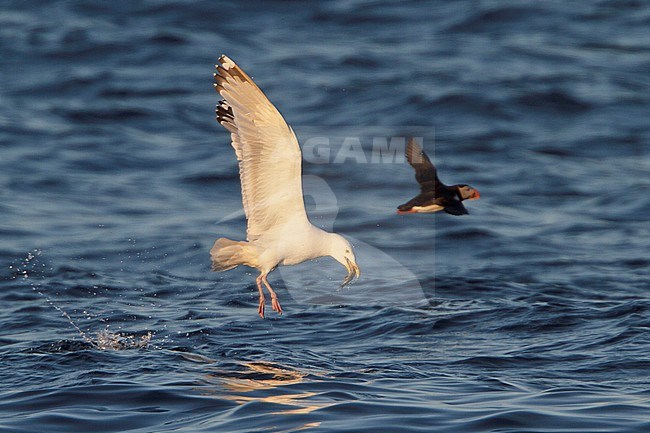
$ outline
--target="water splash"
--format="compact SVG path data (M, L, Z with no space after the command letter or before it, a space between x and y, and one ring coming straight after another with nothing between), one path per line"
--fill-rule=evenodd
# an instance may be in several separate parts
M143 335L137 336L119 332L115 333L104 330L96 333L96 340L93 341L93 345L100 350L117 350L136 349L147 348L154 334L150 331Z
M105 329L95 333L95 337L93 338L78 326L73 319L71 315L49 298L40 287L40 283L33 280L31 282L32 290L39 294L48 304L62 315L77 332L85 342L93 348L100 350L119 350L147 348L155 333L149 331L143 335L128 334L123 332L112 332L108 330L109 324ZM37 269L37 260L42 252L36 249L29 252L18 267L10 266L16 274L27 280Z
M94 346L96 345L94 341L76 324L72 318L67 312L57 305L41 291L33 288L39 295L43 297L48 304L59 312L60 312L62 316L66 318L72 327L77 331L84 341L93 345Z

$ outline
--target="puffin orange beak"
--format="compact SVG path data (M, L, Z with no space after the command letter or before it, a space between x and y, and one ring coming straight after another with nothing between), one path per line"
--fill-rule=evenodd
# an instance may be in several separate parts
M474 191L471 197L470 196L470 200L475 200L480 198L480 194L478 190L474 190Z

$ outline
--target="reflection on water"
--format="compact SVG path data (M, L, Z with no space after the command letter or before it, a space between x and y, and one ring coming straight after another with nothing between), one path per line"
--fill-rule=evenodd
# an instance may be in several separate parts
M272 394L262 397L242 394L261 390L280 391L280 387L301 383L305 381L306 373L264 362L251 362L242 364L247 370L238 377L223 377L219 378L227 390L236 393L223 398L235 401L241 404L253 401L265 403L272 403L288 406L292 408L273 412L277 414L305 414L329 405L323 402L306 401L311 397L316 396L315 392L289 393Z
M317 427L321 425L321 423L319 422L313 422L309 423L306 423L300 426L299 426L289 429L278 431L276 432L279 433L286 433L305 430Z
M206 386L210 389L209 393L217 397L235 402L241 405L253 402L287 406L280 410L275 410L269 413L278 415L307 414L319 409L331 406L335 401L315 401L313 397L318 398L316 392L289 392L291 386L314 381L307 378L313 374L269 362L246 362L238 364L241 368L235 371L215 368L204 376L205 381L200 391L206 392ZM183 357L194 362L209 363L215 362L202 355L183 353ZM321 422L310 422L286 431L303 430L319 426Z
M305 414L330 405L330 402L315 402L309 399L317 394L313 392L282 392L284 387L305 382L308 374L288 367L266 362L249 362L241 364L244 369L237 376L212 374L208 376L210 381L220 382L225 388L234 393L220 397L242 404L253 402L268 403L289 406L289 408L271 412L275 414ZM267 391L270 395L250 395L258 391Z
M303 382L307 374L296 370L292 370L286 367L281 367L271 363L261 362L249 362L241 364L246 370L241 373L242 377L232 377L222 378L226 388L234 392L248 392L257 390L274 388L285 385L290 385Z

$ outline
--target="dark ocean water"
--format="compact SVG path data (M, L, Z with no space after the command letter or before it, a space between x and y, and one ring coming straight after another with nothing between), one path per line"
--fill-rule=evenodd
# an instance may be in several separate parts
M650 432L650 3L643 1L278 2L154 1L2 1L0 14L0 432ZM321 143L304 164L306 200L315 224L344 233L355 245L363 277L347 289L337 290L345 271L328 258L273 272L270 281L277 289L286 314L258 319L254 274L243 268L220 274L211 273L208 252L217 237L245 238L236 163L227 133L214 120L213 64L224 52L255 78L305 143ZM397 216L394 209L417 192L412 170L398 158L378 160L372 144L411 134L420 136L447 183L466 182L480 190L482 199L468 203L469 216L431 215Z

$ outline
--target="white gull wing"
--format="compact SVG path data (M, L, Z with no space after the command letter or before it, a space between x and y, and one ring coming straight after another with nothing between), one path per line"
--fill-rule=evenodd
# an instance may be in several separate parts
M302 156L298 141L293 131L276 108L246 73L226 56L221 56L214 75L216 91L224 98L217 107L217 121L231 133L231 139L238 161L243 205L247 220L247 241L257 240L264 234L287 224L309 224L304 205L301 180Z

